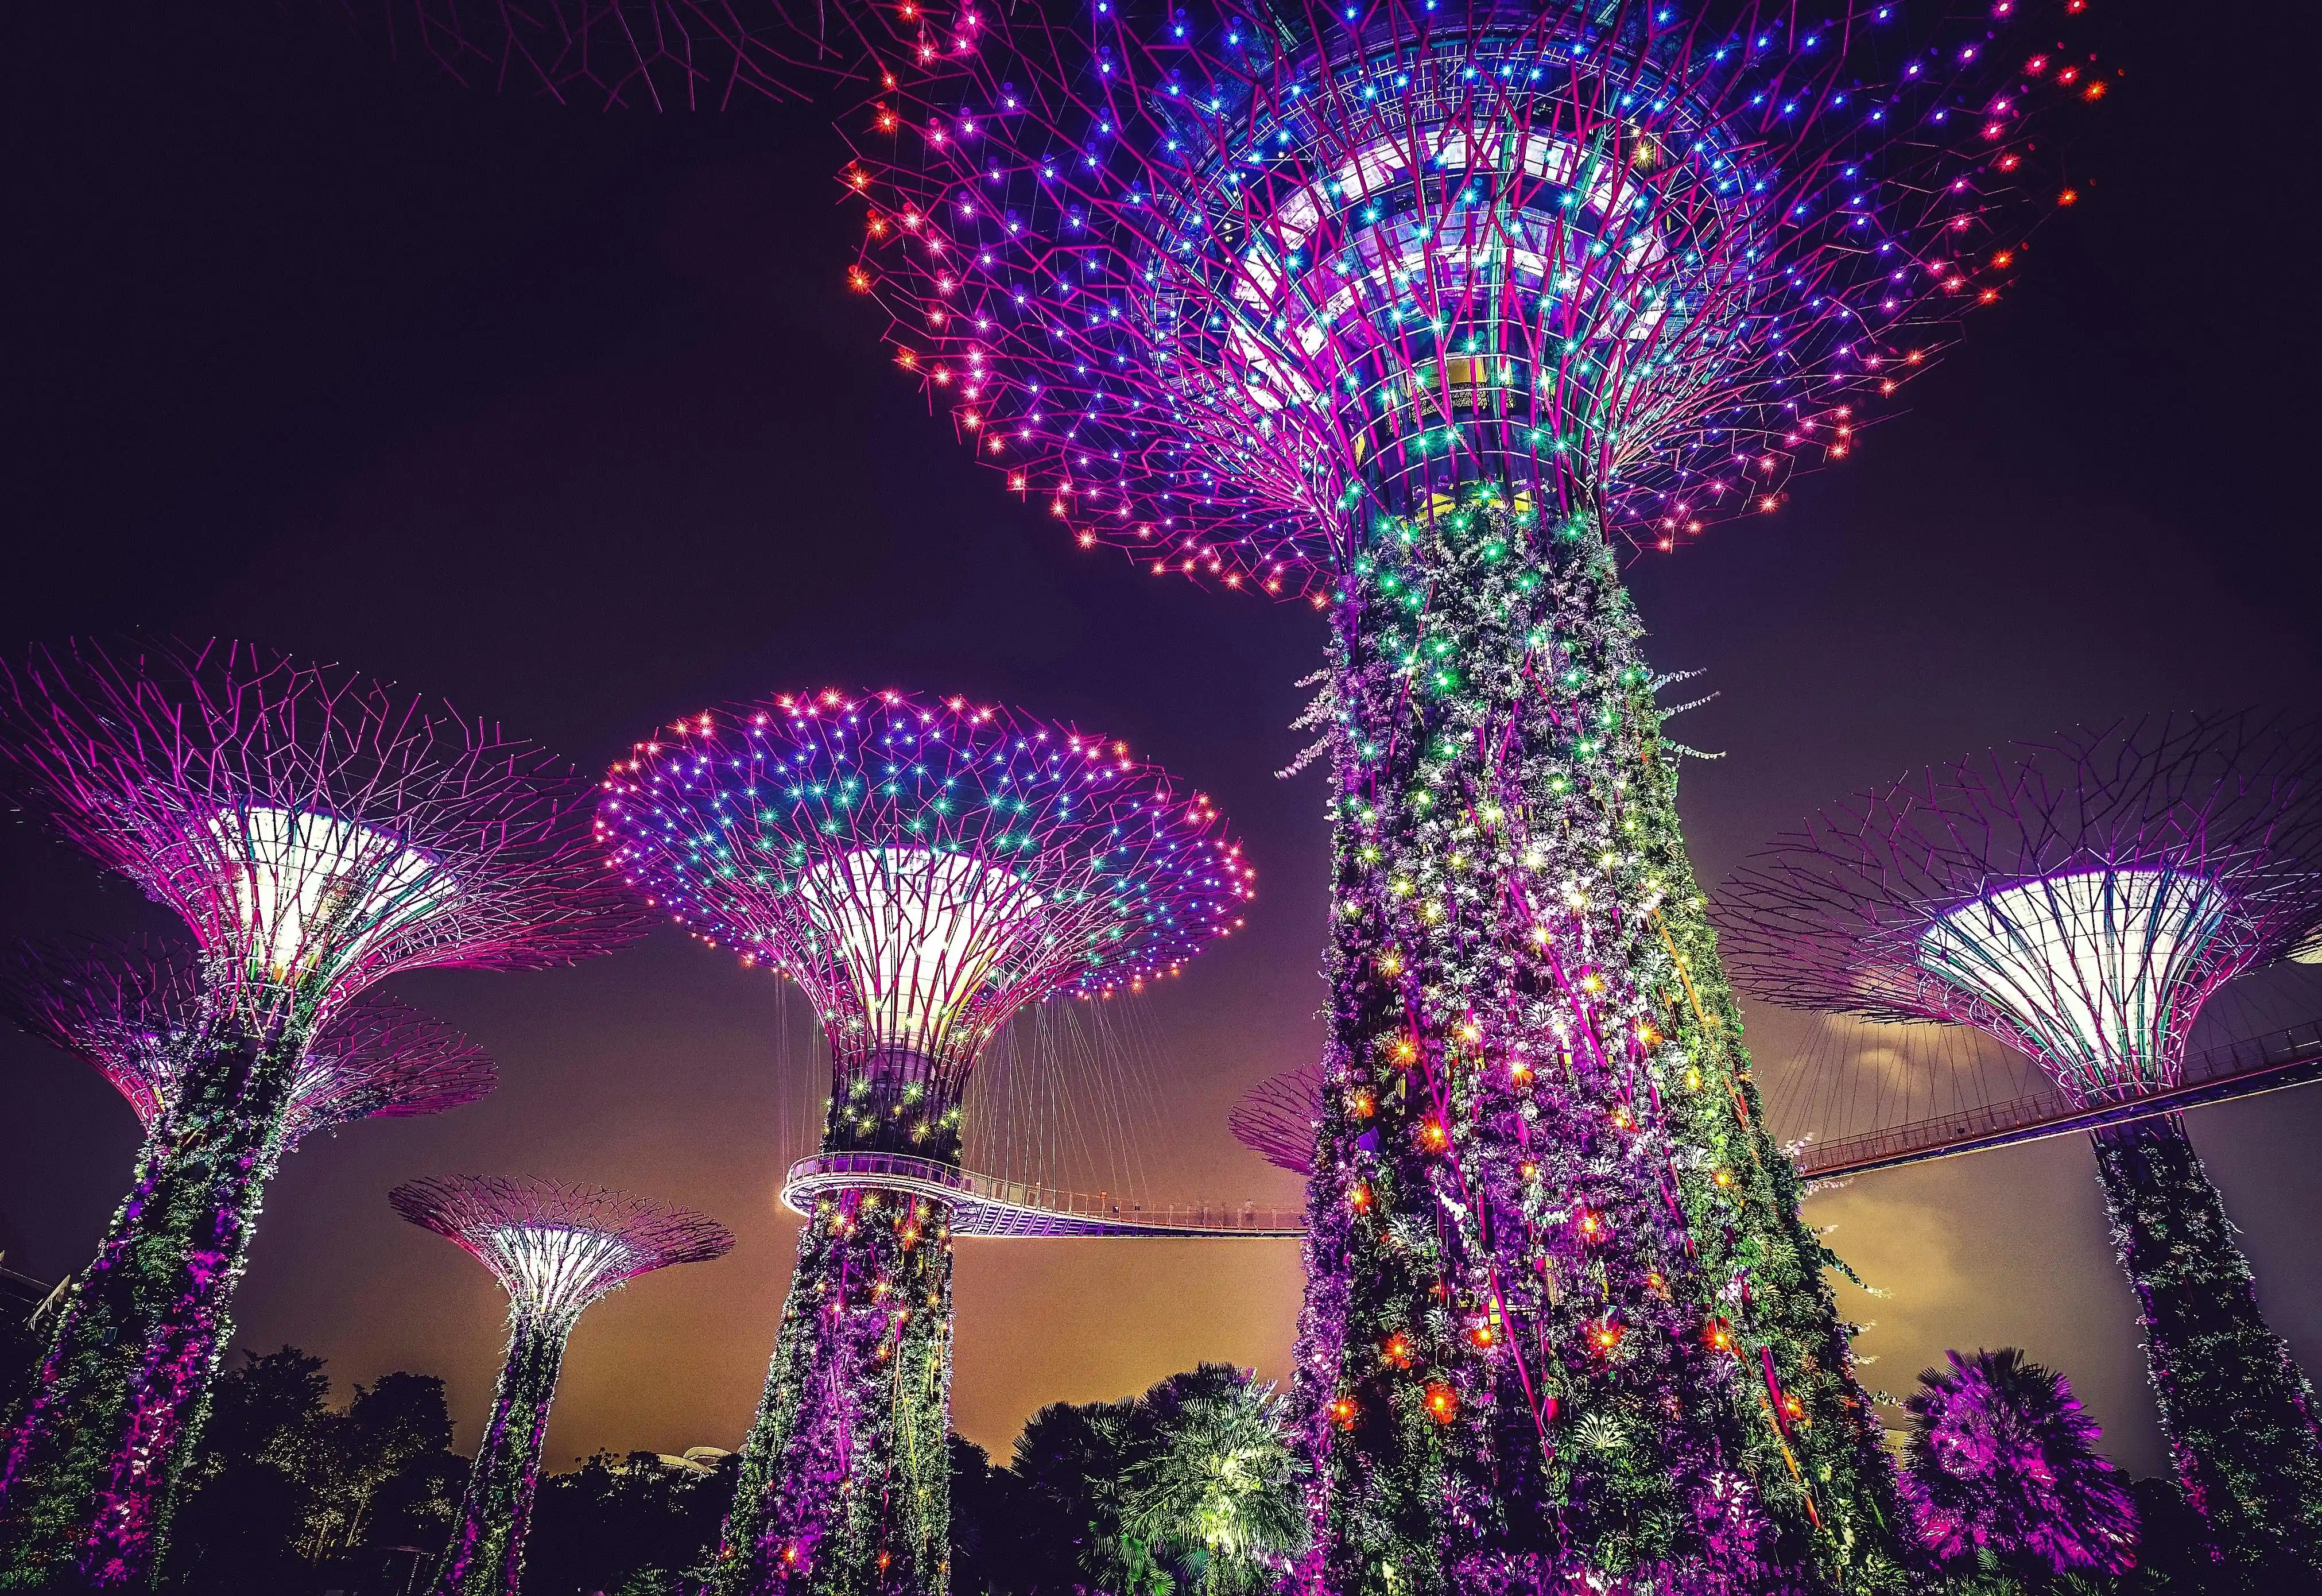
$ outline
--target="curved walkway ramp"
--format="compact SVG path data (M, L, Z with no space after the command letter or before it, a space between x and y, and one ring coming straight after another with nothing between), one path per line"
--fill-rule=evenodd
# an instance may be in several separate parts
M816 1198L847 1189L868 1188L932 1198L950 1206L954 1236L1047 1238L1297 1238L1304 1234L1303 1212L1226 1205L1154 1206L1122 1202L1110 1197L998 1179L934 1160L892 1152L827 1153L799 1160L786 1175L782 1196L784 1206L803 1215Z
M1991 1149L2292 1087L2322 1079L2322 1022L2217 1049L2186 1060L2177 1086L2127 1101L2086 1104L2052 1090L1857 1135L1808 1143L1797 1157L1801 1172L1809 1179L1832 1179Z

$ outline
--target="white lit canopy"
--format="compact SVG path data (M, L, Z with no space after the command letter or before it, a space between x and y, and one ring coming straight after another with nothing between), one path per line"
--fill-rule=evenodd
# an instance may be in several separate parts
M918 848L856 849L817 864L799 877L797 893L825 944L825 953L843 974L874 1046L932 1054L979 1046L1001 1015L978 1024L969 1014L995 977L1010 972L1040 935L1042 896L1003 868L966 855Z
M505 1226L474 1236L479 1256L490 1268L507 1290L517 1316L570 1321L599 1298L634 1274L635 1253L620 1236L599 1230L544 1225Z
M2208 880L2160 867L2125 867L2058 875L2006 888L1945 913L1921 935L1917 956L1922 968L1990 1006L2016 1034L2011 1038L2067 1088L2090 1099L2132 1093L2174 1080L2191 1017L2183 984L2229 908L2226 895Z
M230 877L233 902L251 964L270 980L301 985L317 977L331 980L370 947L439 907L448 886L437 860L377 830L309 812L254 807L220 812L207 825Z

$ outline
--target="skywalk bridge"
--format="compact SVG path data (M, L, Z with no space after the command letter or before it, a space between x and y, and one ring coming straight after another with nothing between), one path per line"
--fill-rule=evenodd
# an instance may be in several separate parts
M939 1200L950 1208L954 1237L1294 1239L1304 1235L1303 1211L1257 1207L1254 1204L1156 1206L1125 1202L1110 1196L1000 1179L932 1160L886 1152L844 1152L811 1156L791 1166L781 1197L791 1211L805 1215L818 1198L850 1189L872 1188Z
M2054 1089L1824 1142L1809 1142L1798 1159L1802 1173L1815 1180L1853 1175L2044 1139L2305 1085L2322 1078L2322 1022L2313 1022L2282 1032L2213 1049L2186 1059L2177 1086L2128 1100L2085 1104Z

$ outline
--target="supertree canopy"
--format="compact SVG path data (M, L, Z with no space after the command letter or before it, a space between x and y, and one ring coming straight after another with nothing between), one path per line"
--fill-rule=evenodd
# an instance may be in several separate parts
M461 1518L433 1590L440 1596L515 1596L520 1583L525 1538L537 1488L542 1445L567 1341L579 1317L592 1303L639 1276L670 1265L714 1261L730 1251L734 1238L723 1226L698 1214L600 1188L528 1179L457 1177L417 1180L394 1188L388 1200L404 1218L453 1242L489 1269L510 1299L508 1343L492 1407L466 1487Z
M93 941L86 948L27 948L0 971L0 1009L28 1032L86 1061L106 1077L151 1135L174 1106L187 1065L205 1052L209 1024L197 964L174 946ZM369 995L348 1006L317 1033L300 1060L277 1131L284 1152L311 1133L369 1118L426 1116L477 1101L495 1088L498 1072L480 1049L455 1029L408 1005Z
M836 1063L825 1152L854 1156L860 1181L814 1203L719 1556L719 1591L940 1591L947 1557L951 1248L946 1206L896 1188L903 1173L939 1185L960 1154L960 1089L978 1053L1011 1014L1049 995L1099 998L1166 977L1239 922L1255 878L1207 798L1129 755L1121 742L962 700L830 693L793 695L675 723L608 775L598 830L622 875L700 938L794 979L815 1004Z
M2245 715L2124 722L1940 766L1824 811L1742 871L1722 894L1720 917L1745 988L1774 1004L1891 1021L1947 1021L1978 1027L2025 1054L2078 1102L2125 1105L2175 1085L2195 1016L2226 979L2298 951L2322 921L2322 736ZM2184 1493L2208 1525L2214 1556L2257 1574L2322 1571L2322 1448L2308 1380L2259 1313L2251 1270L2177 1114L2118 1119L2092 1133L2116 1249L2142 1304L2153 1383Z
M1245 1095L1230 1114L1229 1126L1236 1140L1276 1167L1304 1177L1312 1173L1317 1131L1323 1116L1326 1086L1320 1065L1309 1064L1271 1077Z
M1776 508L1793 468L1849 454L1871 416L1943 342L1954 312L2002 293L2033 216L2073 199L2034 137L2034 109L2107 87L2043 31L2081 1L2041 0L2038 30L2014 5L1727 4L1714 0L1376 0L1244 9L1092 0L1079 25L1012 13L953 78L889 88L867 110L845 181L869 206L855 283L891 312L895 361L953 410L960 432L1083 544L1124 546L1150 571L1308 601L1332 619L1331 670L1311 718L1331 760L1336 852L1332 1031L1314 1169L1298 1384L1318 1534L1303 1587L1348 1592L1536 1590L1567 1580L1815 1587L1884 1579L1906 1547L1891 1478L1823 1271L1830 1255L1798 1219L1796 1173L1764 1133L1714 945L1675 821L1676 763L1612 545L1676 548L1716 518Z
M0 772L67 837L184 918L198 946L200 1041L172 1070L171 1095L149 1134L134 1186L68 1297L31 1401L12 1427L0 1467L0 1588L142 1584L157 1564L178 1470L192 1441L263 1190L297 1126L310 1049L367 987L392 972L428 967L535 968L571 961L624 940L639 922L588 858L575 782L538 748L361 677L221 644L112 656L86 643L0 669Z

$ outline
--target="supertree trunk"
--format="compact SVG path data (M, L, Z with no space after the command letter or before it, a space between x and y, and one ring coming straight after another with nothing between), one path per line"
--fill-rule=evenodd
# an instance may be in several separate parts
M2318 1437L2311 1388L2282 1338L2269 1329L2259 1310L2252 1270L2234 1238L2233 1227L2177 1114L2102 1128L2092 1134L2116 1249L2141 1303L2151 1380L2182 1491L2208 1527L2212 1558L2245 1576L2280 1579L2322 1574L2322 1435Z
M1318 1460L1306 1589L1340 1596L1565 1590L1581 1572L1687 1591L1862 1588L1897 1574L1894 1481L1822 1270L1832 1259L1799 1218L1796 1172L1763 1131L1732 1002L1675 821L1674 775L1631 605L1593 518L1546 525L1486 488L1455 514L1383 525L1339 597L1330 706L1335 711L1333 1012L1300 1344L1301 1412Z
M947 1588L948 1514L947 1420L951 1365L951 1250L946 1211L925 1199L859 1188L818 1202L804 1230L763 1398L745 1448L735 1504L725 1527L715 1589L722 1596L852 1596L859 1591L938 1596Z
M94 1261L72 1285L32 1391L11 1432L0 1479L0 1590L142 1589L160 1565L178 1477L204 1419L207 1389L230 1332L229 1303L243 1267L264 1189L280 1160L279 1125L303 1041L294 1031L267 1042L248 1040L213 1052L188 1072L179 1100L157 1118L141 1151L133 1188L114 1215Z
M519 1311L512 1316L510 1335L493 1403L465 1491L460 1521L434 1588L434 1596L515 1596L521 1580L525 1543L537 1492L544 1435L572 1319L549 1318Z

